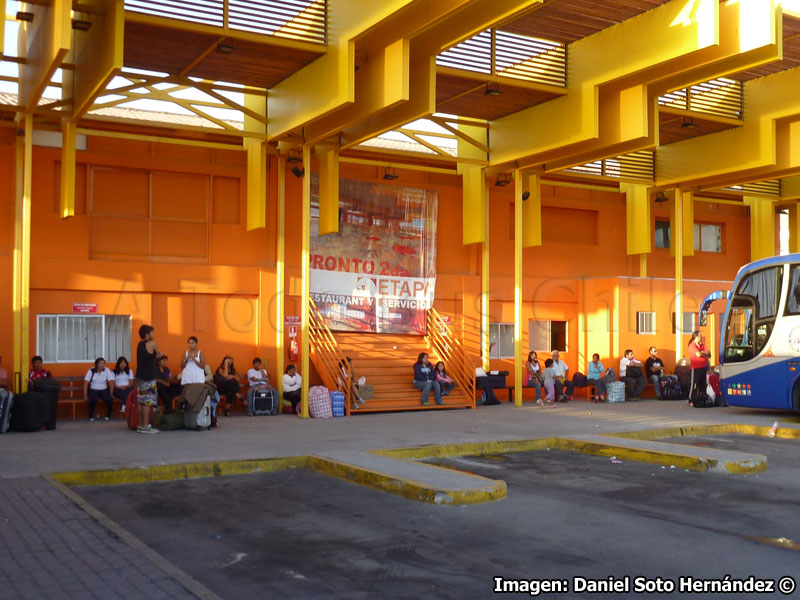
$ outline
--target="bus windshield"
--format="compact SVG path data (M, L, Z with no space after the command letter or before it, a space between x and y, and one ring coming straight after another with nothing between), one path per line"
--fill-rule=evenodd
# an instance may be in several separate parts
M750 273L743 277L731 302L725 338L724 355L725 362L740 362L752 359L764 349L774 326L777 315L783 269L782 264Z

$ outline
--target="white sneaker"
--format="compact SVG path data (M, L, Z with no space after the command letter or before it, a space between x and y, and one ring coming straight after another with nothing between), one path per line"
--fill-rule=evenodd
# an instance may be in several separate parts
M95 420L95 418L94 417L90 417L89 421L92 422L96 421Z
M104 419L105 421L109 421L110 419L109 417L105 417Z
M121 411L119 411L123 414L125 413L125 409L126 409L124 402L121 406Z

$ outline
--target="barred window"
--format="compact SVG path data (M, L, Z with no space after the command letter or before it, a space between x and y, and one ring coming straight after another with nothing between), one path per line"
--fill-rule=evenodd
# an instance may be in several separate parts
M37 315L37 328L36 353L49 363L82 362L92 362L99 357L104 357L107 361L114 362L120 355L130 358L131 346L131 317L127 315L46 315Z

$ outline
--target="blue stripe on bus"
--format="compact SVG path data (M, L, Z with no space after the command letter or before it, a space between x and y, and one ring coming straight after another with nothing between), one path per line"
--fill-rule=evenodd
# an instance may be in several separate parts
M794 384L800 376L800 371L789 371L788 361L798 362L796 357L785 361L776 362L748 370L738 375L726 377L720 381L720 389L727 403L732 406L753 407L777 409L791 409L791 397Z

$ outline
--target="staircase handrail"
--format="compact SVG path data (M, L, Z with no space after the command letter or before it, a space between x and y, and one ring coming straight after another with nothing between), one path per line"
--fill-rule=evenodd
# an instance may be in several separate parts
M351 409L352 367L341 351L336 340L315 303L313 299L309 298L309 337L310 357L326 385L330 389L342 389L345 396L345 414L349 416ZM345 385L339 385L342 378L342 364L346 372L344 373Z
M427 312L427 332L426 336L429 346L433 348L437 355L446 363L448 372L462 389L467 397L471 402L473 410L476 406L475 395L476 386L475 377L475 368L478 364L471 359L458 338L453 334L452 330L435 308L430 308Z

